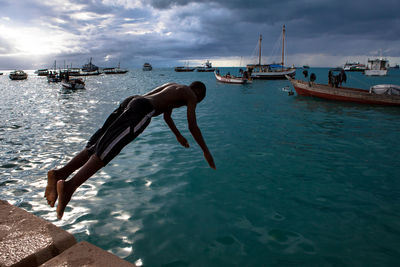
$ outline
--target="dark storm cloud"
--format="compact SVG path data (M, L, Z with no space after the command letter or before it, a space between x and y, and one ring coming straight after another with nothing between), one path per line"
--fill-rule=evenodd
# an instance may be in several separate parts
M259 34L263 34L263 54L269 56L278 43L283 23L287 27L287 50L290 55L309 55L322 55L334 57L368 56L377 55L380 50L388 57L400 57L400 19L397 13L400 8L400 1L368 1L298 0L278 1L205 0L201 1L179 0L122 1L118 0L82 0L56 1L51 4L41 1L0 1L2 8L0 12L0 27L3 17L10 17L13 25L26 25L44 27L70 34L78 39L80 44L61 51L53 57L63 57L76 61L78 65L91 56L104 65L122 58L127 64L137 66L145 59L158 61L162 64L175 64L177 60L200 59L239 56L251 56L256 46ZM0 55L9 49L15 51L8 40L0 40ZM51 26L43 25L47 21ZM328 62L319 62L322 66Z

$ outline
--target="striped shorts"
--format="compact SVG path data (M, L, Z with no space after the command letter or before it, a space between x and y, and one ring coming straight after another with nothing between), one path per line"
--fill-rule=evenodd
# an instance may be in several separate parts
M135 139L148 126L155 111L149 100L139 96L133 96L124 100L118 108L109 116L104 124L90 139L86 146L89 153L89 155L96 154L106 166L115 156L117 156L124 147Z

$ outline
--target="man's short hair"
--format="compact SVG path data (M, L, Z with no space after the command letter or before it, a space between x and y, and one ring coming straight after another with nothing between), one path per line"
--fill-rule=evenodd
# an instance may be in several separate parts
M205 98L206 94L206 88L205 84L199 81L194 81L194 82L189 85L191 86L189 86L196 95L198 101L197 101L198 103L202 101Z

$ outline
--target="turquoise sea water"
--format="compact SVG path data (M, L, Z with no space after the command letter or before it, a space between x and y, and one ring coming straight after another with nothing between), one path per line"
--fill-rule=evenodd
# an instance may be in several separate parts
M255 81L250 85L230 85L217 83L212 73L177 73L170 69L156 69L151 72L132 70L126 75L87 77L85 90L73 92L62 90L58 84L48 84L45 78L31 74L27 81L11 81L6 75L0 76L0 198L8 201L60 226L75 235L78 241L86 240L131 262L148 266L397 266L400 262L400 137L400 108L341 103L297 96L288 96L289 81ZM65 163L84 147L86 141L124 97L134 94L141 94L165 82L189 83L199 79L207 85L207 98L197 107L198 122L218 169L210 169L186 127L185 109L174 111L173 117L178 127L192 146L187 149L181 147L161 118L156 118L139 138L125 148L119 156L82 186L75 194L61 221L57 221L54 208L50 208L43 197L47 170ZM400 72L392 69L387 77L365 77L359 73L348 73L349 86L367 88L371 85L386 83L400 84ZM309 69L317 75L317 81L326 82L328 69ZM222 69L233 73L238 69ZM296 76L301 77L301 69Z

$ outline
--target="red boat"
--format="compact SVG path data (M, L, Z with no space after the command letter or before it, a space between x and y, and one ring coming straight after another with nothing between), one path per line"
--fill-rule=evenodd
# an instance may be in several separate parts
M369 91L362 89L344 87L340 86L336 87L329 85L305 81L297 80L294 79L289 76L285 76L291 83L295 89L298 95L307 96L311 96L331 100L362 103L365 104L370 104L394 106L400 106L400 91L396 85L378 85L371 87Z

